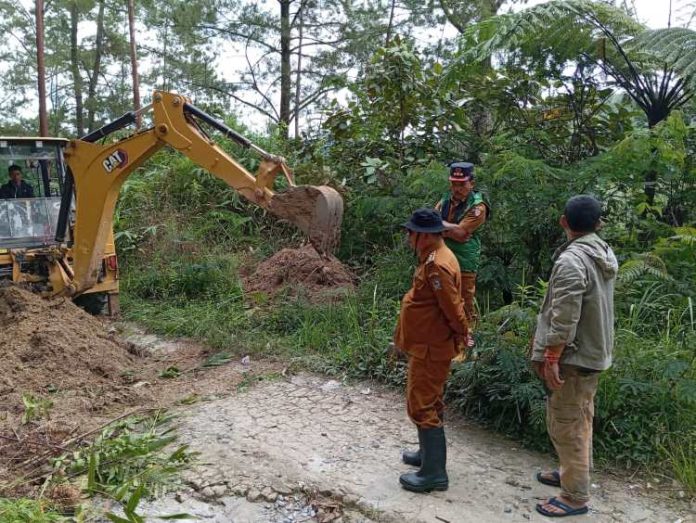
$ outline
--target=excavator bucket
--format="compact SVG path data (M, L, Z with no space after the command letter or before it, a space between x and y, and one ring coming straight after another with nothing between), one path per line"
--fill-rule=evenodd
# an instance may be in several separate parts
M273 214L294 224L306 234L314 248L322 255L331 255L339 243L343 211L343 199L335 189L327 186L293 186L281 192L275 193L270 202L268 209Z

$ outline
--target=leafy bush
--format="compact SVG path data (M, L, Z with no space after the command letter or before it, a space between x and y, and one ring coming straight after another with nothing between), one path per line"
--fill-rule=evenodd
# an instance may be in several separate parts
M472 357L463 363L455 366L447 391L448 399L452 406L466 415L511 436L518 438L531 447L548 449L544 417L545 411L545 391L540 381L531 371L529 364L528 347L535 320L533 310L513 304L483 317L477 337L477 346Z

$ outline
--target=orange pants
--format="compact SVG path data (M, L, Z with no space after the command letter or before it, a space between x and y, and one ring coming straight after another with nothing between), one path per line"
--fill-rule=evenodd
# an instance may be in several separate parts
M444 409L443 397L445 384L449 375L451 361L433 361L427 355L424 359L409 357L407 380L407 411L411 420L420 428L435 428L443 426L441 415Z
M473 272L461 272L461 296L463 301L466 318L471 329L475 324L477 317L476 311L474 303L476 291L476 280L477 274Z

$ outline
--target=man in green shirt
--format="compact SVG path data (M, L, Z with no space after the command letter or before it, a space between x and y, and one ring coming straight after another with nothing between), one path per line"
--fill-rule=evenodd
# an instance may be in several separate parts
M450 165L450 190L436 205L436 209L441 212L445 228L443 235L445 239L445 243L455 255L459 263L462 278L461 293L467 319L471 329L476 323L476 313L474 303L476 288L476 274L479 267L481 247L480 228L489 216L490 210L481 193L474 189L474 164L467 162L455 162ZM473 346L473 337L468 333L467 344L469 348Z

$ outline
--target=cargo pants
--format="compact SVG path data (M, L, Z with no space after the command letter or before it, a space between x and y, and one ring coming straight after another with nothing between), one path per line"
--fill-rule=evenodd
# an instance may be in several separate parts
M594 399L597 389L599 372L589 371L570 365L561 365L560 373L565 382L560 389L551 393L547 400L547 430L559 458L562 495L573 502L586 503L590 497L590 471L592 467L592 438L594 407Z

